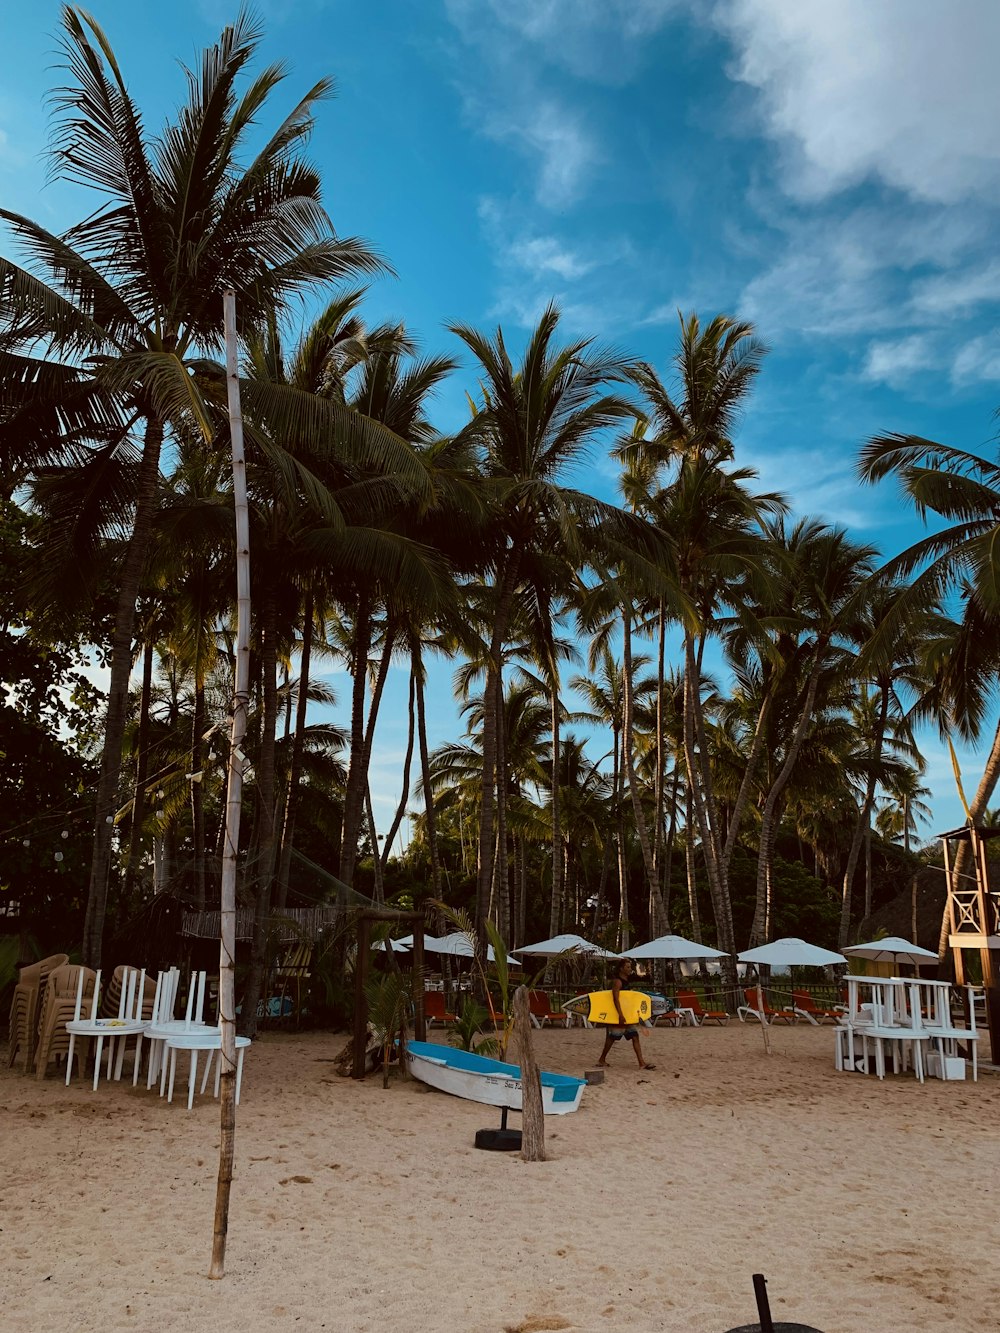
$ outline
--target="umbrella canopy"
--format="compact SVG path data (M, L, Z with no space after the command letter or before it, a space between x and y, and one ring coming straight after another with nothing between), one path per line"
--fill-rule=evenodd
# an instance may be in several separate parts
M624 952L621 957L639 960L650 959L687 960L710 959L718 959L726 956L723 951L691 941L679 935L668 934Z
M899 937L886 937L882 939L844 948L843 954L876 962L887 962L895 964L905 964L917 967L939 961L937 954Z
M801 966L824 966L847 963L847 959L841 954L808 943L796 937L787 937L737 954L739 962L757 964L779 969Z
M373 947L385 950L386 944L395 952L406 951L412 948L414 937L412 933L397 939L391 939L387 941L378 941ZM436 941L434 937L425 934L423 938L425 950L431 948Z
M544 957L551 957L566 953L586 954L593 957L609 959L620 957L575 934L562 934L550 939L517 949L516 953Z
M425 936L425 949L432 952L470 958L473 956L473 948L467 936L461 932L454 932L438 939ZM487 960L491 962L495 961L494 947L487 945ZM518 960L508 955L508 965L521 966Z

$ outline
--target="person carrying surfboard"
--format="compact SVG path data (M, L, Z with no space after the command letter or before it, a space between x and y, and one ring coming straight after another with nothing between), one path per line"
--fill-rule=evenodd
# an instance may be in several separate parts
M631 1040L640 1069L654 1070L656 1066L646 1062L642 1052L637 1024L627 1024L619 996L631 976L633 964L631 959L623 959L611 984L613 998L620 1022L608 1027L602 1052L598 1062L598 1067L606 1067L608 1056L615 1042L624 1038Z

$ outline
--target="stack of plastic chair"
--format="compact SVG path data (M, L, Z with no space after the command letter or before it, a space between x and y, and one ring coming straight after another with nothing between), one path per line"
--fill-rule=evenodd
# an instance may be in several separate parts
M44 1078L50 1061L55 1057L69 1052L70 1036L66 1029L66 1023L73 1020L83 1004L93 1001L97 977L93 970L73 965L62 965L50 973L42 1006L36 1061L36 1078ZM77 1049L82 1073L90 1043L84 1040Z
M123 966L116 975L117 985L107 987L107 991L116 990L118 994L117 1015L102 1016L102 1012L107 1006L107 993L99 1012L96 998L100 992L100 972L98 972L89 1016L82 1016L82 977L78 984L77 1000L73 1019L65 1024L70 1036L66 1081L68 1086L72 1072L72 1059L75 1041L79 1038L96 1040L97 1047L94 1064L93 1090L97 1090L100 1075L103 1044L108 1041L107 1077L120 1081L126 1044L129 1037L141 1038L146 1021L141 1016L143 995L145 990L145 969L141 971Z
M105 1018L114 1018L123 1017L120 1011L123 988L128 973L139 974L139 969L125 965L120 965L114 969L111 980L101 995L99 1010L99 1016ZM141 1015L147 1022L152 1020L153 1006L156 984L151 976L146 976L144 968L141 973L144 979L141 1000ZM131 1009L135 1015L139 998L137 993Z
M65 965L68 961L68 954L57 954L41 960L33 965L20 969L18 982L15 987L10 1011L8 1065L13 1066L19 1050L24 1052L24 1072L28 1071L32 1064L37 1037L40 1012L49 976L55 968Z
M160 1096L164 1094L166 1079L167 1065L165 1048L167 1039L179 1033L203 1030L205 1026L203 1019L206 983L206 971L191 973L188 989L185 1016L182 1020L172 1018L176 985L168 1007L162 1004L160 1013L155 1021L147 1026L145 1035L151 1044L147 1088L151 1086L156 1076L160 1075Z

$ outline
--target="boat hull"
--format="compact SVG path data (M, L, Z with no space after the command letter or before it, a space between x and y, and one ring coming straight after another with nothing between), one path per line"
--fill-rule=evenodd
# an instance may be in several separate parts
M433 1043L411 1042L407 1046L407 1057L411 1074L419 1080L446 1093L483 1104L515 1110L522 1110L522 1087L519 1067ZM584 1080L543 1072L541 1076L543 1111L546 1115L568 1114L578 1109L585 1084Z

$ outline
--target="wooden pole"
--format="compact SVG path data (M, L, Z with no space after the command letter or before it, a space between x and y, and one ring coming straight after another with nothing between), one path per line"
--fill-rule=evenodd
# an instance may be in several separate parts
M228 773L220 907L220 950L219 1017L221 1033L220 1150L210 1278L223 1278L235 1144L235 1082L236 1066L235 999L236 887L243 776L245 761L241 748L246 729L249 696L250 578L249 523L242 418L238 374L235 291L228 287L223 294L227 390L230 423L236 538L237 592L237 643Z
M544 1161L544 1113L539 1068L534 1056L530 1015L529 990L522 984L515 992L513 1002L513 1030L517 1043L521 1072L522 1096L522 1145L521 1156L524 1161Z

